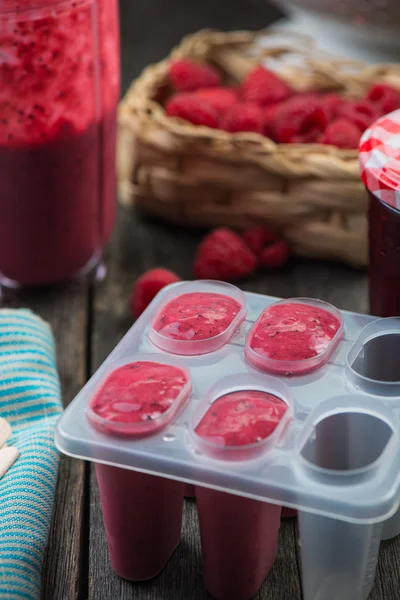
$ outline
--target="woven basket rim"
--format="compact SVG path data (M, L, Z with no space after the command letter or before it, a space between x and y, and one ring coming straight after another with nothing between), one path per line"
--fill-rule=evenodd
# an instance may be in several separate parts
M263 166L270 157L274 157L274 163L280 163L288 176L323 176L326 169L329 175L358 176L358 150L343 150L332 146L317 144L277 144L265 136L255 133L230 133L217 129L194 125L181 119L167 116L162 105L155 100L156 93L167 85L167 74L168 66L172 60L184 57L205 61L211 58L213 62L218 62L218 53L222 50L235 51L247 49L253 52L253 65L259 63L261 59L273 58L282 64L280 74L298 90L311 89L340 91L354 97L360 96L374 81L387 81L400 87L400 66L391 64L368 65L360 61L339 59L325 54L323 60L314 58L311 51L316 49L311 39L300 35L295 35L305 43L294 52L293 47L279 43L269 48L256 47L260 39L272 39L280 32L265 30L254 32L239 31L227 32L207 29L186 37L164 60L146 67L138 78L130 86L119 107L119 123L134 126L135 134L144 140L149 137L150 130L156 128L167 133L178 144L189 147L196 142L196 152L213 153L216 146L226 158L230 157ZM284 58L295 53L303 58L305 66L293 68L285 66ZM299 170L295 165L303 161L303 168ZM152 138L152 143L158 142Z

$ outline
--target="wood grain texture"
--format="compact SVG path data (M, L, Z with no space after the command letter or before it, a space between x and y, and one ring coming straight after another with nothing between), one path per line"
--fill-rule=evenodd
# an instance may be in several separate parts
M77 600L80 594L81 576L86 574L81 570L84 547L84 542L82 529L85 495L85 464L81 461L74 460L61 455L52 524L43 568L42 587L42 599L47 600ZM56 340L58 369L62 386L63 401L66 406L84 383L86 376L86 353L88 290L87 284L73 284L35 291L8 292L1 298L1 304L14 307L28 307L35 311L52 326Z

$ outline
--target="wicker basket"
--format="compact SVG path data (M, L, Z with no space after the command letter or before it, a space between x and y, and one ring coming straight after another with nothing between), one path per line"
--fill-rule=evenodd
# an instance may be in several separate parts
M318 61L311 41L299 41L295 52L292 44L280 42L278 33L220 32L206 30L187 37L168 59L147 68L131 86L120 106L117 160L120 197L122 203L159 216L171 222L197 226L224 225L241 228L264 221L277 227L299 255L342 261L355 266L365 266L367 262L367 196L361 183L356 151L346 151L324 145L279 145L259 134L245 133L232 134L222 131L196 126L179 119L167 117L161 104L168 96L167 69L170 58L185 57L211 63L219 68L227 83L238 82L261 60L272 61L283 77L297 89L339 90L351 97L362 96L373 81L385 81L400 89L400 67L396 65L369 66L364 64L323 57L318 53Z

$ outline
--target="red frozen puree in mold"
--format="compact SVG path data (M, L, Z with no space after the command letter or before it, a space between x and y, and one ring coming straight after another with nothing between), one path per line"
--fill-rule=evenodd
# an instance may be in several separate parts
M196 434L213 443L225 446L238 446L256 443L268 437L275 429L287 409L287 404L274 395L261 391L251 390L249 391L240 391L227 394L216 400L208 410L196 428Z
M130 470L102 464L96 464L96 473L99 489L111 563L117 574L125 579L138 581L152 578L160 572L179 543L181 534L184 484L179 482Z
M208 591L218 600L247 600L257 593L275 560L280 522L281 507L197 486L196 495L199 516L205 580ZM196 433L203 438L214 443L226 446L257 443L266 438L273 432L287 409L287 405L277 397L265 392L252 390L229 393L215 401L196 428Z
M265 310L258 324L249 341L249 347L258 354L270 359L285 361L299 361L311 358L319 355L327 349L341 326L339 319L328 311L311 305L296 303L282 303L270 307Z
M235 299L223 294L204 292L193 292L181 295L170 301L161 311L154 324L153 329L160 334L171 339L183 341L194 341L212 338L224 332L231 324L242 309L242 305Z
M96 464L96 471L111 562L114 569L121 577L132 580L144 580L156 576L164 566L180 540L184 491L183 483L108 465ZM137 361L120 367L110 374L92 401L90 407L93 412L107 421L107 430L113 432L113 423L116 431L118 424L149 424L169 409L189 382L187 374L179 367L147 361ZM140 428L140 433L146 432Z
M93 413L107 421L107 428L112 430L112 423L133 424L156 420L171 407L183 390L189 383L188 375L178 367L171 365L145 361L137 361L125 365L113 371L106 380L91 402L90 407Z

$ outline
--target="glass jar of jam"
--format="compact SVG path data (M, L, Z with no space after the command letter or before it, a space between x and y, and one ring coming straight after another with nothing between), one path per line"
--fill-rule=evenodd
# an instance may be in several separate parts
M119 33L117 0L0 0L0 284L11 286L49 284L69 279L87 272L96 266L113 227L115 208L115 154L116 110L119 94Z
M370 312L378 317L400 316L400 109L380 119L365 132L360 141L359 153L362 179L369 193L369 280Z

